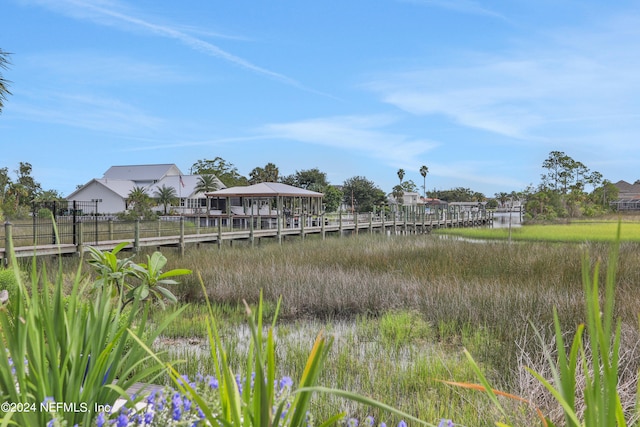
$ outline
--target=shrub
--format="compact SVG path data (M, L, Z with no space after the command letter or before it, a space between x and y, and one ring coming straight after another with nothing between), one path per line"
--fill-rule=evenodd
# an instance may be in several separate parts
M155 365L143 368L149 357L142 346L130 340L132 329L139 336L145 336L142 342L150 345L179 311L151 329L147 324L150 302L135 298L127 313L123 315L113 280L102 281L92 295L90 283L85 282L79 268L73 280L69 296L64 294L65 280L61 270L51 282L44 266L39 272L34 259L32 266L30 288L22 282L15 257L12 253L17 292L0 311L0 399L10 405L0 408L0 415L3 425L43 426L52 421L74 425L79 424L90 426L100 413L97 408L107 409L135 383L152 379L161 371L161 366ZM61 411L57 405L63 405L66 410Z

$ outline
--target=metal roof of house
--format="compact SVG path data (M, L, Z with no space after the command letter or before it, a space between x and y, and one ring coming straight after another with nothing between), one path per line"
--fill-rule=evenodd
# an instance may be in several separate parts
M248 186L238 186L212 192L205 194L209 197L222 197L237 196L274 197L278 196L299 197L313 197L318 198L323 197L323 193L316 192L296 187L281 183L265 182Z
M91 181L76 190L66 197L66 199L71 200L76 196L76 194L86 189L90 184L94 182L99 184L105 187L119 196L124 199L126 199L131 191L137 186L135 182L130 180L106 179L92 179Z
M104 174L103 179L114 179L138 181L152 181L159 180L166 176L175 175L179 175L182 173L175 164L153 164L151 165L135 165L113 166L108 169Z

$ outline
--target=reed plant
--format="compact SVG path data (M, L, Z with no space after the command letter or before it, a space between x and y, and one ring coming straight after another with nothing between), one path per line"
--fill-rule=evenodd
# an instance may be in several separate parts
M615 315L616 276L621 228L619 224L616 240L611 249L604 288L600 288L599 262L592 266L588 258L584 256L582 270L582 282L584 287L585 321L577 326L572 340L566 341L556 309L553 310L555 342L553 346L548 346L540 332L536 328L536 334L544 349L544 355L550 375L546 376L533 368L526 369L547 390L561 409L562 416L560 420L545 416L537 409L542 426L594 427L609 426L624 427L637 424L640 414L640 384L637 378L638 369L631 386L621 381L622 322ZM474 365L481 384L454 384L461 387L476 388L485 391L503 414L503 420L495 424L501 426L513 425L497 398L497 394L522 401L522 398L494 390L468 353L470 360ZM629 395L627 388L636 390Z
M182 265L201 271L208 297L217 304L238 307L243 299L255 304L261 288L267 302L274 305L279 295L284 295L281 317L285 319L353 319L361 315L376 317L393 310L414 310L433 326L439 340L456 342L464 330L477 329L487 338L486 345L475 354L495 370L496 375L488 373L495 379L509 383L517 367L518 343L530 330L529 320L542 328L552 328L553 318L551 308L556 305L561 322L567 325L584 322L584 302L581 296L581 256L586 247L591 254L590 263L601 258L606 266L606 245L597 243L577 245L528 242L511 245L501 242L477 243L445 240L427 236L386 237L365 235L352 238L287 243L281 246L266 244L253 248L201 249L187 252L183 259L170 259L168 266ZM636 267L640 261L637 243L622 243L620 258L620 301L616 309L625 324L636 324L636 309L640 301L634 285L640 281L640 272ZM188 281L171 290L195 303L204 297L198 283Z
M316 426L323 427L336 424L345 417L346 413L338 411L324 419L317 421L310 409L313 396L318 393L336 396L375 408L411 421L415 425L435 426L381 402L362 395L341 389L328 388L318 385L320 376L333 344L333 338L320 332L317 336L307 359L297 387L289 394L281 393L283 387L276 380L276 371L279 367L277 357L275 334L274 330L277 317L278 307L271 326L264 336L262 320L262 296L260 296L255 316L246 303L249 335L248 352L241 363L244 371L236 374L232 368L227 353L228 346L221 340L215 317L211 310L208 325L208 337L211 350L210 356L214 363L217 393L207 399L197 391L197 387L187 382L170 362L165 365L177 389L188 396L198 407L203 419L210 425L245 427L254 426ZM147 351L160 363L164 362L154 355L153 351L147 347ZM146 346L141 340L139 345ZM289 379L289 384L293 385L293 381Z
M122 306L122 294L117 292L114 280L102 280L96 284L84 279L80 267L70 279L60 268L52 281L45 267L39 266L33 259L30 285L24 284L15 257L12 253L17 293L0 308L0 398L3 404L0 410L2 425L30 426L59 425L91 425L101 413L108 412L118 398L130 399L126 391L137 382L154 380L161 372L161 366L144 363L151 357L129 337L132 330L150 345L173 318L169 316L149 330L148 317L150 304L137 297L125 310Z

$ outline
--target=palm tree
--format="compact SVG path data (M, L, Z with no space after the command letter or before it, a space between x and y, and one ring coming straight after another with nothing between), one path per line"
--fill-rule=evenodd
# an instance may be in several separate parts
M159 203L163 205L164 209L164 215L167 215L167 206L172 204L177 201L177 197L175 188L171 187L167 187L164 183L162 186L155 191L154 195L158 200Z
M10 95L12 93L8 89L8 81L3 78L0 72L0 112L1 114L4 104L4 100L6 100L6 95ZM9 62L8 57L9 53L6 52L0 49L0 69L7 69Z
M423 178L423 196L426 202L426 177L429 171L428 167L426 165L422 165L419 171Z
M405 171L402 168L398 170L397 173L398 176L400 181L400 186L402 183L403 179L405 175Z
M133 204L133 209L139 212L143 211L148 204L149 200L149 196L144 188L136 186L129 192L127 200L129 204Z
M200 178L198 178L198 182L194 188L197 193L209 193L218 189L218 182L214 175L200 175ZM209 199L207 196L207 213L212 208L209 204Z

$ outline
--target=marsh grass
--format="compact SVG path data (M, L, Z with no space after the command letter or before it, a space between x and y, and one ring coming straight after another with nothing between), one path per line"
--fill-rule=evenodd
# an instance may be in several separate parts
M455 418L460 425L489 426L497 413L486 397L480 394L469 397L458 390L442 383L438 379L458 378L468 381L474 380L474 373L459 349L433 341L434 330L414 311L397 311L377 318L361 316L355 320L320 321L311 319L278 322L274 330L279 373L300 379L316 334L320 331L335 339L317 383L326 388L348 390L391 405L430 423L434 423L443 418ZM156 349L169 349L168 358L184 361L176 365L179 372L192 378L199 373L205 374L215 369L206 340L175 339L156 343ZM318 393L313 399L311 410L317 420L325 419L339 411L347 411L347 417L363 419L367 416L386 421L388 425L397 425L400 419L380 410L329 394ZM241 372L246 364L248 329L244 324L224 325L225 332L220 333L227 352L229 366L235 372ZM394 331L398 331L404 340L395 340ZM403 319L411 319L407 325Z
M469 338L475 334L469 331L481 331L483 338L476 341L476 354L493 369L492 380L509 383L517 365L518 341L527 329L530 321L542 328L550 328L553 323L552 307L556 306L563 325L575 325L584 321L584 303L581 284L582 254L588 248L593 264L599 259L606 266L607 245L599 243L573 244L526 242L510 245L500 242L477 243L445 240L427 236L397 236L364 235L350 238L292 242L281 245L272 244L248 248L201 249L187 252L185 257L170 262L201 272L210 299L218 304L237 307L243 299L255 303L262 288L266 302L273 304L283 295L282 319L354 319L361 315L375 317L397 310L415 310L433 329L437 340L459 344L464 330ZM640 280L640 252L636 243L625 243L621 245L618 292L621 301L616 307L624 322L635 324L640 298L635 289ZM180 292L199 285L186 282L174 291ZM193 302L202 297L196 293L190 293Z

